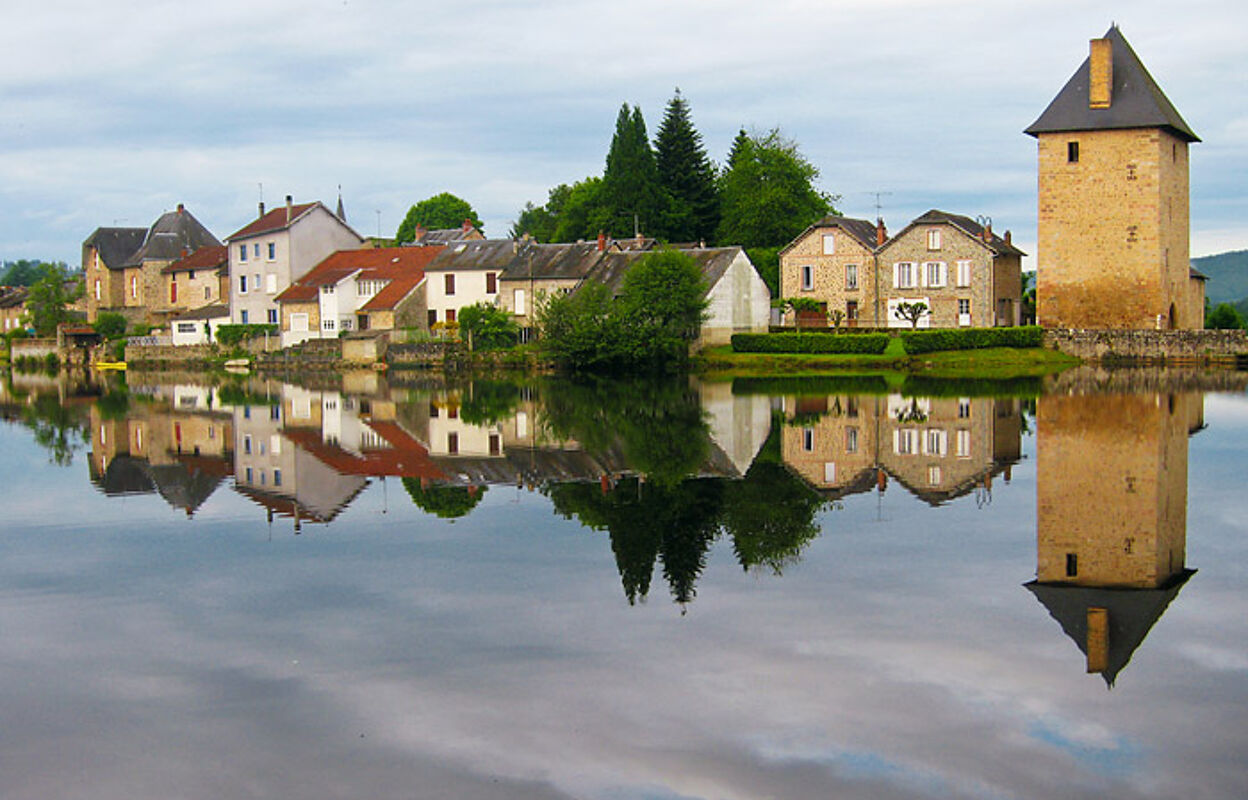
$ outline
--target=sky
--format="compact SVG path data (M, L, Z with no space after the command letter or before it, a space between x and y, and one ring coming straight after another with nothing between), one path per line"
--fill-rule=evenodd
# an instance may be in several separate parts
M81 263L81 243L97 226L146 226L181 202L221 239L250 222L259 203L335 201L340 187L350 223L363 235L392 235L411 203L447 190L471 202L491 237L506 236L525 202L543 203L551 187L601 173L620 104L640 105L652 136L676 87L685 95L711 158L722 163L736 131L780 128L821 172L820 189L841 197L835 206L848 216L875 217L877 199L892 231L930 208L992 218L994 230L1012 230L1015 243L1034 255L1036 232L1035 141L1021 132L1040 114L1087 55L1088 43L1115 22L1202 142L1192 146L1192 255L1248 248L1248 203L1242 189L1248 169L1248 71L1242 67L1242 32L1248 28L1248 5L1227 0L1191 0L1177 13L1173 2L838 0L711 1L487 0L466 6L387 0L216 0L210 3L48 0L10 10L0 31L0 260L34 258Z

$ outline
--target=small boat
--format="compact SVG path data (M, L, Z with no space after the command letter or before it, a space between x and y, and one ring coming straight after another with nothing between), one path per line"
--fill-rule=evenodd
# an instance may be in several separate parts
M250 366L250 359L246 358L229 359L223 364L227 369L232 368L246 368Z
M123 371L127 369L127 365L125 361L97 361L91 365L94 369L101 370L118 370Z

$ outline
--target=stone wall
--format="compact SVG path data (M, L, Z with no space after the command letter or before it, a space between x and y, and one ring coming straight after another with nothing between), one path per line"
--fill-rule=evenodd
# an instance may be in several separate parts
M206 344L177 346L169 345L145 345L127 344L125 351L125 361L130 362L178 362L185 361L196 362L205 361L219 353L215 346Z
M1179 360L1183 361L1224 360L1248 354L1248 332L1223 330L1178 331L1059 329L1045 331L1044 346L1088 361L1125 360L1149 363Z
M426 341L400 344L391 343L386 354L386 360L390 365L408 367L443 367L449 359L453 364L465 358L466 352L464 344L458 341Z
M59 355L57 341L54 337L47 339L14 339L11 343L11 360L16 361L23 358L44 360L48 355Z
M1248 373L1230 369L1204 369L1192 367L1159 367L1140 368L1085 365L1043 378L1045 394L1070 394L1139 393L1168 394L1198 392L1243 392L1248 389Z

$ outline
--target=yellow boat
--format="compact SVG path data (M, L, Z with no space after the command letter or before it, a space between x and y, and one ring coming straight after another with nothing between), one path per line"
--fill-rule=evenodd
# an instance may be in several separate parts
M127 365L125 361L97 361L92 364L92 368L99 370L121 370L123 371L127 369Z

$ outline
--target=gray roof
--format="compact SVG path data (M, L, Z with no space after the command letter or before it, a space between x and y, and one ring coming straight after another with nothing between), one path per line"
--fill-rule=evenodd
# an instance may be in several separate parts
M877 248L877 224L867 220L846 217L830 214L810 226L797 236L791 243L781 250L782 254L792 247L810 232L820 228L836 227L843 230L871 252Z
M1066 633L1086 655L1087 651L1087 613L1089 608L1102 608L1108 610L1109 626L1107 668L1100 674L1111 689L1118 674L1128 663L1151 629L1195 570L1185 569L1179 572L1163 587L1156 589L1123 589L1088 587L1032 581L1025 585L1045 607Z
M97 251L99 259L109 269L120 269L135 253L143 244L148 231L144 228L101 227L96 229L83 243L83 248L92 247Z
M0 287L0 309L16 307L24 303L30 293L28 287Z
M625 274L642 258L649 254L643 251L627 251L619 253L605 253L587 277L590 280L604 284L617 296L622 292ZM707 291L714 287L736 258L743 250L738 246L719 248L703 248L677 251L691 256L697 264L706 281Z
M606 253L599 250L596 242L589 242L566 244L542 244L528 242L522 244L516 256L504 270L501 277L507 280L544 279L565 279L574 280L584 278Z
M896 238L910 228L917 225L948 224L958 228L990 249L997 255L1027 255L994 232L989 240L984 240L985 227L975 220L968 217L938 210L932 209L911 222Z
M176 260L204 246L222 246L221 242L210 232L188 211L180 205L177 210L163 214L149 229L141 246L125 261L124 266L137 266L146 261L160 260L165 261Z
M516 259L521 245L518 240L506 239L472 240L447 245L437 257L425 268L425 272L483 270L495 270L502 271Z
M181 321L204 320L215 319L230 316L230 311L227 305L221 304L211 304L195 309L191 310L173 317L174 321Z
M1117 27L1113 25L1104 37L1111 42L1113 79L1110 107L1095 110L1089 106L1090 58L1085 60L1044 112L1024 133L1034 136L1046 133L1141 128L1162 128L1189 142L1200 141L1158 86Z

